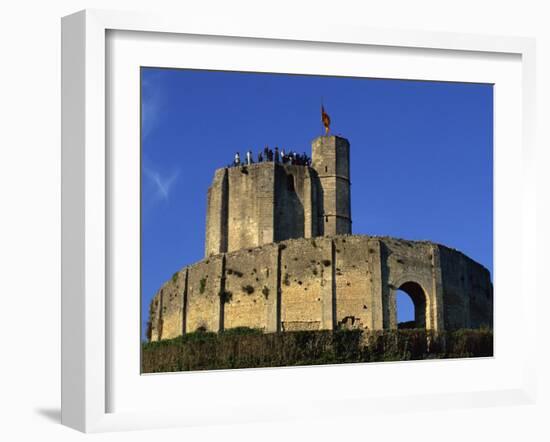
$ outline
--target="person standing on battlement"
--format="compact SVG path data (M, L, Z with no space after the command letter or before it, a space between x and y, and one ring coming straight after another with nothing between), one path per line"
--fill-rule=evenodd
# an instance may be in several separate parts
M278 163L279 161L279 152L278 147L275 147L274 158L275 163Z
M248 150L246 154L246 158L247 164L248 165L252 164L253 160L252 159L252 151L250 150Z
M236 166L240 165L240 157L239 152L236 152L234 159L234 166Z

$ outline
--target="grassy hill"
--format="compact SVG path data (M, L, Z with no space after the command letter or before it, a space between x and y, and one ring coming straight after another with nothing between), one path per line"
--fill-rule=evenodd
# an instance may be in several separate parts
M412 360L427 359L485 357L493 355L493 334L491 330L475 330L467 329L436 334L422 329L403 329L392 331L330 330L275 333L264 334L259 330L244 328L237 328L218 333L202 332L189 333L174 339L142 344L142 373L205 370L240 368L289 366Z

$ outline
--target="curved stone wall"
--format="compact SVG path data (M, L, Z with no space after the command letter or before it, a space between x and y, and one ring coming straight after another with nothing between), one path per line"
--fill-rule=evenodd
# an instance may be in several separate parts
M260 328L267 332L345 328L390 329L397 327L396 292L400 288L408 292L415 303L417 326L438 330L485 326L492 327L492 286L488 270L458 251L429 242L359 235L295 239L213 256L180 270L160 288L150 305L149 328L150 340L167 339L200 329L214 331L243 326Z

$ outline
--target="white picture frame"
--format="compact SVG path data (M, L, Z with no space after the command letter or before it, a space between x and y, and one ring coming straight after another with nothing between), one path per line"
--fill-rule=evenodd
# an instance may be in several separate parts
M521 237L517 246L522 273L514 282L522 289L517 310L536 305L535 266L532 262L536 245L534 218L536 188L533 174L535 145L535 44L533 39L523 38L409 31L394 31L333 26L329 27L251 22L216 22L187 18L93 10L87 10L63 18L62 25L62 382L62 424L87 432L209 424L213 422L255 421L320 416L330 412L362 414L382 409L392 412L406 409L414 401L416 408L433 409L496 405L504 403L533 403L536 391L534 339L524 339L525 347L520 355L521 375L499 388L483 389L478 387L461 393L430 391L426 395L378 396L376 400L363 394L336 405L335 398L311 399L312 407L295 406L282 410L276 403L259 406L232 399L245 413L239 418L228 416L224 419L198 406L194 411L168 406L162 409L131 411L111 411L109 393L113 387L109 373L113 358L108 337L113 318L108 297L109 275L108 271L110 231L107 227L112 200L109 194L106 121L109 117L106 70L108 59L106 36L111 31L153 33L250 39L375 47L380 48L425 49L474 53L480 58L487 54L507 54L519 57L521 65L521 119L514 122L521 131L521 188L517 194L520 203ZM286 370L252 371L250 377L263 382L266 376L311 377L311 372ZM335 370L346 370L346 376L356 375L363 365L352 367L317 367L329 376L335 376ZM519 319L525 336L534 336L536 324ZM227 374L209 372L207 382L211 384L229 379ZM176 383L175 376L163 379L164 388ZM499 245L497 240L494 250L498 257ZM199 384L203 378L195 377L192 381ZM465 368L457 361L456 370Z

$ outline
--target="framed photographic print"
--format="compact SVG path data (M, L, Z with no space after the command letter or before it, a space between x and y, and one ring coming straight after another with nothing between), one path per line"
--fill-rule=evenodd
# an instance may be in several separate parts
M141 265L143 332L142 373L156 372L441 358L492 356L493 294L491 277L492 257L492 175L493 85L482 84L141 67ZM486 267L448 245L479 255ZM276 142L283 127L286 143Z
M534 244L530 193L534 185L527 173L533 141L533 43L530 39L341 28L333 29L274 27L250 23L173 22L170 18L87 10L63 19L63 423L83 431L257 421L339 413L367 413L382 405L390 411L420 400L434 408L531 401L533 384L531 346L514 331L519 326L529 335L535 327L519 312L534 301L534 287L525 255ZM510 241L510 232L520 231L521 239ZM230 416L223 412L228 406L237 411Z

